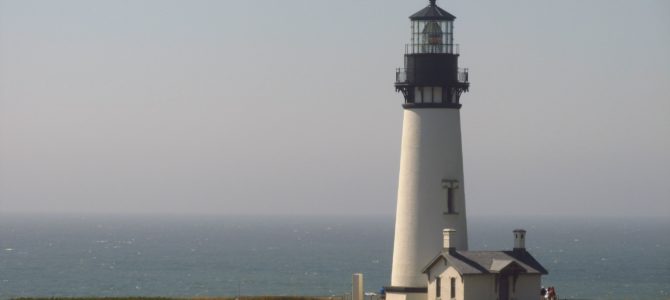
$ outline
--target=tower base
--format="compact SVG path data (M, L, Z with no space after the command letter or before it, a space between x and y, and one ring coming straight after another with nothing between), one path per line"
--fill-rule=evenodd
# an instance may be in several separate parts
M385 300L427 300L427 287L404 287L392 286L384 287L385 293Z

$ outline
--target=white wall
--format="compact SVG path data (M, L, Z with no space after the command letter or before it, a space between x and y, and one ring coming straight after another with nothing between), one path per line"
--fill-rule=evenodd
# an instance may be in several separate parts
M441 288L441 300L465 300L498 299L498 290L496 284L496 278L500 274L481 274L465 275L461 276L455 268L446 265L442 262L438 262L433 267L430 274L427 278L427 300L436 300L436 276L442 277ZM509 282L509 291L511 300L538 300L541 286L541 275L537 274L520 274L517 278L515 287L513 279L510 275ZM450 278L456 278L456 298L450 298Z
M443 260L442 260L432 265L434 266L430 269L430 273L426 276L427 280L427 300L436 300L436 277L440 277L444 276L443 274L448 268ZM441 292L444 296L444 287L442 284L442 290ZM447 298L441 297L443 300Z
M476 275L468 275L464 276L465 288L464 295L464 299L497 299L497 293L495 289L495 274L478 274Z
M431 275L428 281L428 300L436 300L436 278L438 275L441 279L441 295L440 299L445 300L464 300L466 292L463 277L459 274L457 270L452 267L447 267L441 264L435 266L431 271L436 272ZM451 299L451 278L455 278L456 297Z
M427 294L421 293L387 293L386 295L386 299L389 300L427 300Z
M456 229L456 237L453 242L457 249L467 250L467 239L466 218L460 122L460 113L458 109L439 108L421 109L404 109L404 114L396 218L395 235L391 285L396 286L426 286L426 278L420 271L434 256L442 250L442 229L447 228ZM446 195L442 185L442 179L458 180L459 186L454 193L456 214L445 215L446 205Z
M517 279L516 285L516 289L513 291L511 287L510 288L512 295L511 299L516 300L535 300L539 299L540 295L541 283L541 275L537 274L526 274L524 275L519 275Z

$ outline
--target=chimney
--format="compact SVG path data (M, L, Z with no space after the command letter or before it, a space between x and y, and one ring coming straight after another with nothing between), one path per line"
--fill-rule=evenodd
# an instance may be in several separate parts
M515 236L514 243L514 251L525 251L525 237L526 231L523 229L516 229L512 232L514 232L514 238Z
M448 229L443 229L443 249L446 250L455 250L455 243L456 245L455 235L456 231L454 229L446 228Z

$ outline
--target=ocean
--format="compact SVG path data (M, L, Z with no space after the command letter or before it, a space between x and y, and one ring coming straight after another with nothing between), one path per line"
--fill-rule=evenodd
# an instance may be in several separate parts
M86 216L0 215L0 299L34 296L193 296L252 295L342 295L350 291L352 273L363 272L366 291L376 292L389 283L393 240L393 217L373 216L348 217L150 216ZM561 299L670 299L670 220L657 218L602 218L470 217L468 221L470 250L495 250L510 249L513 244L512 230L519 227L527 230L527 248L551 273L543 278L544 286L555 286Z

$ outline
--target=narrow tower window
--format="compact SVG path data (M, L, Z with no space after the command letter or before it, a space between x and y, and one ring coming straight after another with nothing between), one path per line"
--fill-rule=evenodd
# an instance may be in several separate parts
M442 182L442 187L445 191L446 205L444 213L447 214L456 214L455 195L455 190L459 187L458 180L451 180L443 179Z
M447 212L449 213L453 213L454 211L454 198L453 194L454 190L453 188L448 188L447 191Z
M452 277L450 281L450 296L452 299L456 298L456 278Z
M436 298L442 297L441 296L441 279L438 275L438 277L436 277L436 285L435 289Z

